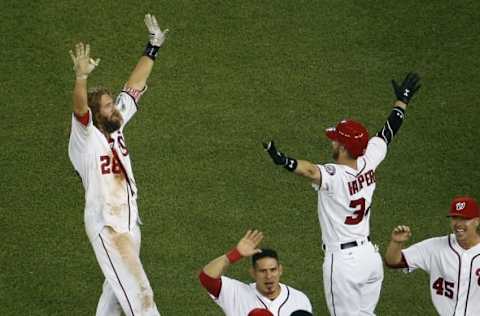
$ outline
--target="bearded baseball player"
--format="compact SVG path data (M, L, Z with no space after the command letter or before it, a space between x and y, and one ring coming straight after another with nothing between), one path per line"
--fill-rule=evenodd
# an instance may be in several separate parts
M102 294L99 300L96 312L96 316L103 316L128 315L159 315L152 290L140 259L140 234L138 209L136 201L138 192L134 177L129 153L123 132L125 126L137 111L138 102L147 88L146 83L152 69L159 50L165 39L166 32L161 31L154 15L147 14L144 19L150 35L144 54L138 62L120 94L114 99L111 92L104 88L95 88L87 92L87 78L99 63L99 59L95 60L90 57L90 48L88 44L78 43L75 48L75 53L70 51L74 66L76 78L73 94L73 107L72 124L69 145L69 157L75 169L81 177L85 192L85 203L84 220L87 234L101 269L105 277Z
M343 120L334 127L326 130L326 136L332 141L333 157L336 163L322 164L314 164L308 161L291 158L276 149L273 140L264 146L274 163L310 180L318 195L318 215L322 233L323 248L325 252L323 271L324 290L328 307L331 315L339 316L356 315L375 315L374 311L379 298L383 276L382 261L377 249L370 241L370 209L376 184L375 171L386 155L388 146L398 132L404 120L407 105L420 86L418 74L409 73L400 85L392 80L396 100L392 111L384 125L375 136L369 139L368 131L361 123L351 120Z
M449 315L476 316L480 315L480 234L479 230L480 220L480 209L475 199L468 196L461 196L453 199L449 211L450 223L453 233L446 236L427 239L404 249L404 245L411 236L411 229L407 226L401 225L394 228L391 237L385 256L386 266L393 268L405 268L408 273L419 268L430 274L430 290L432 301L439 315L444 316Z
M246 234L232 250L208 263L199 274L200 283L208 292L210 296L222 309L227 316L289 316L296 311L299 316L300 311L307 312L311 315L312 311L311 303L305 294L287 285L280 283L280 278L283 272L283 267L280 263L276 251L269 249L261 249L257 248L263 238L263 233L256 230L252 231L248 230ZM222 275L230 265L235 263L245 257L252 257L252 265L250 273L255 282L248 284L227 277Z

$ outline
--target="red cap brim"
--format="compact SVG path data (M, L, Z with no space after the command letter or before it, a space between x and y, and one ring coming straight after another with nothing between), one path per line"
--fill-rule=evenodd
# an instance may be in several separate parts
M476 217L480 217L476 214L469 214L461 213L451 212L446 216L450 218L453 217L458 217L466 219L472 219Z
M336 129L332 127L333 128L329 128L325 130L325 133L327 137L331 140L335 141L337 140L337 136Z

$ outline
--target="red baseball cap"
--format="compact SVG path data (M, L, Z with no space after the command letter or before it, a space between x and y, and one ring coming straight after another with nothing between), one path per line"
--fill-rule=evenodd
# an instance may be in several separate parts
M273 316L273 315L269 310L261 308L256 308L252 310L248 313L248 316Z
M454 198L451 203L450 209L448 217L461 217L467 219L471 219L476 217L480 217L480 210L476 201L474 198L467 196L460 196Z
M353 120L346 119L341 121L334 127L326 129L326 136L330 139L338 142L344 146L354 158L356 158L364 154L369 140L368 130L360 123Z

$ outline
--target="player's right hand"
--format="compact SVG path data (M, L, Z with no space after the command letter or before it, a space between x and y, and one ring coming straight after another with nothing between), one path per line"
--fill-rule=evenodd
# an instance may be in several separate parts
M237 249L240 254L244 257L248 257L260 252L262 251L256 247L259 245L263 238L263 234L261 231L255 230L248 230L245 235L239 242L237 245Z
M95 68L99 64L100 60L99 58L95 60L92 58L90 58L90 44L84 44L81 42L76 44L75 49L75 55L71 49L69 52L71 57L74 65L73 68L76 74L76 79L87 79L88 76Z
M391 80L396 99L406 104L408 104L413 96L418 90L422 86L419 84L420 78L417 73L409 72L403 81L400 86L395 80Z
M278 151L276 148L273 140L271 140L271 141L267 143L263 142L263 146L270 156L275 164L285 166L287 163L287 158L283 153Z
M412 236L411 231L409 227L404 225L399 225L393 229L391 237L392 239L392 241L400 243L406 242Z

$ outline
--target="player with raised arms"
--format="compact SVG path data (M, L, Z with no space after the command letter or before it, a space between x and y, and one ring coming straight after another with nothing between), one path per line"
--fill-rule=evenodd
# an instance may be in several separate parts
M81 43L76 44L74 52L70 51L76 75L73 97L73 110L71 132L68 150L70 159L76 171L80 175L85 192L84 222L87 234L96 256L99 265L105 277L102 294L99 300L96 311L97 316L118 316L122 314L140 316L160 315L155 304L153 292L140 259L140 234L138 209L136 201L138 192L134 177L129 153L123 133L124 128L137 111L138 102L147 88L146 82L151 72L159 50L164 42L166 31L162 32L159 27L156 18L148 13L145 17L145 23L148 29L150 38L144 52L119 95L114 100L113 95L108 89L102 88L87 89L87 78L99 63L99 59L95 60L90 57L90 45Z
M333 158L336 163L317 164L304 160L298 160L287 156L276 149L273 141L263 144L274 163L284 167L288 170L311 181L318 195L318 215L322 233L323 248L325 252L323 271L324 292L330 314L336 316L359 315L375 315L374 310L379 299L383 277L383 268L382 261L377 249L370 241L370 224L371 206L376 183L375 171L386 155L388 146L398 132L405 118L407 106L416 91L420 88L418 75L410 72L400 85L392 80L396 100L393 109L384 125L374 137L370 138L367 129L360 123L353 120L343 120L334 127L326 130L326 135L332 142Z

